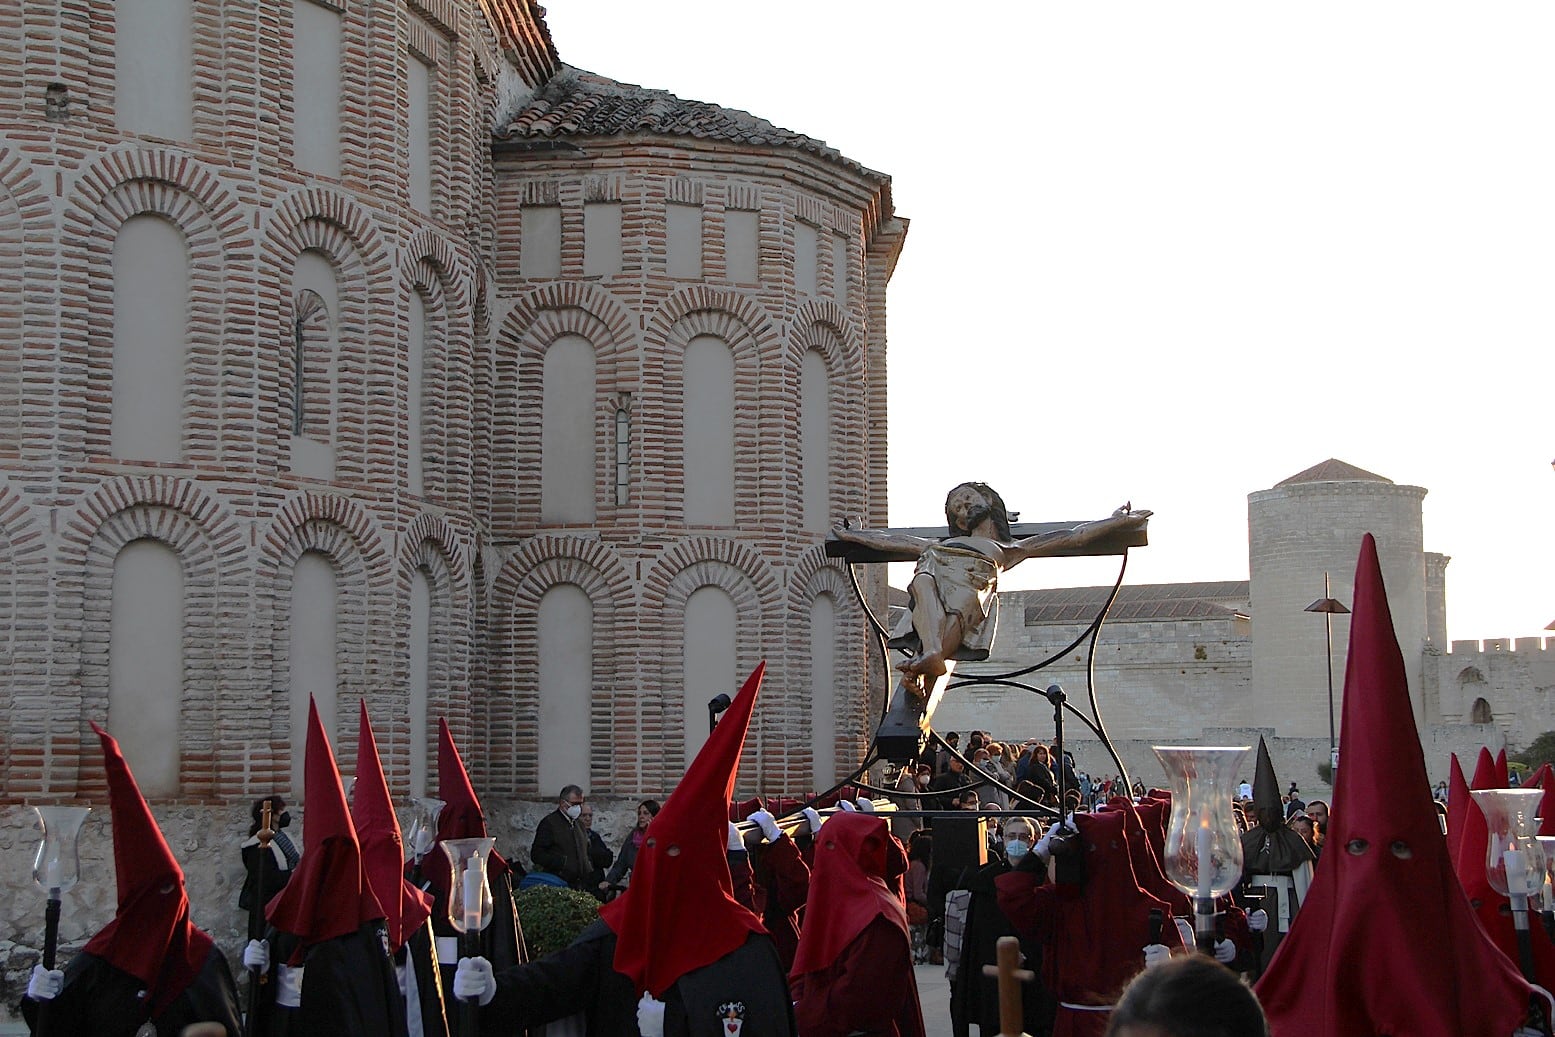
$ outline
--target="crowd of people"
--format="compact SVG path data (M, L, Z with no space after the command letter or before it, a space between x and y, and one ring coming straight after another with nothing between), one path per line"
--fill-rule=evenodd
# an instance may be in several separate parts
M290 810L276 795L258 803L244 856L253 876L240 895L255 921L241 961L250 978L245 1012L227 958L192 921L182 873L110 735L99 730L109 788L119 900L116 917L61 969L35 967L22 1008L35 1032L133 1037L259 1034L306 1037L519 1035L566 1018L591 1037L925 1037L915 966L926 959L947 969L953 1032L1064 1037L1339 1037L1379 1033L1479 1037L1550 1037L1555 943L1542 927L1515 931L1506 898L1487 884L1487 830L1456 761L1442 813L1433 804L1373 546L1367 538L1358 575L1344 709L1347 764L1330 805L1281 786L1262 744L1253 778L1237 791L1241 883L1220 899L1178 888L1164 868L1173 794L1139 784L1083 779L1070 756L1040 743L947 735L887 777L892 801L844 788L812 802L734 798L735 780L764 669L756 669L666 801L643 800L617 854L593 832L584 790L569 784L534 831L528 872L493 849L484 872L454 870L442 853L405 852L364 704L353 795L349 799L317 710L309 712L302 846L286 835ZM560 951L530 960L513 891L531 880L566 885L598 897L597 917ZM446 723L439 730L437 843L488 837L484 814ZM1020 996L1006 997L993 962L1011 939L1019 950ZM1507 786L1506 765L1482 752L1472 787ZM1555 798L1555 771L1529 778Z

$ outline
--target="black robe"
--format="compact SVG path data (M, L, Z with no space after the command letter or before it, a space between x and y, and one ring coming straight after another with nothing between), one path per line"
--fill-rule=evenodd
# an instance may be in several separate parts
M996 861L963 875L963 887L970 892L956 979L952 986L951 1008L953 1028L964 1034L970 1024L977 1024L982 1035L1000 1034L999 1005L997 977L984 974L984 966L997 964L997 944L1000 937L1019 935L998 907L996 879L1012 870L1003 861ZM1057 1003L1038 978L1021 984L1024 1032L1032 1037L1042 1037L1052 1031ZM1021 938L1021 951L1026 961L1020 966L1041 975L1042 950L1039 943Z
M429 921L408 936L398 956L401 963L414 970L419 1005L406 1007L408 1012L420 1014L423 1033L428 1037L448 1037L449 1031L441 973L438 965L432 928Z
M508 1037L524 1029L583 1012L589 1037L620 1037L637 1033L636 1008L641 994L626 976L613 970L617 936L603 921L594 921L569 946L544 959L498 972L496 996L481 1012L481 1033L490 1037ZM665 1037L725 1037L719 1007L735 1001L743 1005L743 1037L792 1037L796 1032L790 996L782 966L769 936L752 932L743 946L716 962L682 976L665 996Z
M514 876L524 874L515 868L489 881L494 906L492 920L479 936L479 956L486 958L497 972L529 960L514 897ZM437 953L448 1015L451 1019L457 1014L452 993L454 976L459 958L467 956L458 941L461 934L448 921L446 896L440 896L428 883L422 887L435 897L430 920L434 936L442 943Z
M48 1033L59 1035L91 1035L95 1037L132 1037L147 1020L143 982L94 955L79 953L65 966L65 984L59 996L47 1004ZM160 1037L179 1037L184 1027L199 1022L218 1022L225 1026L229 1037L240 1037L242 1029L236 989L225 955L213 946L197 978L152 1021ZM21 1003L22 1014L34 1033L41 1005L25 997Z
M357 931L312 945L304 953L300 1003L295 1009L275 1004L277 981L273 973L278 966L287 963L296 945L295 937L270 931L272 975L262 987L255 1032L270 1037L407 1037L406 1017L381 920L363 924Z

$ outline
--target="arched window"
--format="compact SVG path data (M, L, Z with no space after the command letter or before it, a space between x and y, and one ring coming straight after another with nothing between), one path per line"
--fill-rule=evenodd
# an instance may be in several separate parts
M708 737L708 702L720 694L734 695L738 688L736 668L736 611L733 601L725 591L715 586L704 586L692 593L686 603L683 650L684 670L683 696L685 760L688 764Z
M192 138L193 5L186 0L137 0L114 5L114 30L112 35L115 53L114 116L121 132L186 141Z
M427 785L428 744L431 673L431 639L433 635L433 596L430 576L424 567L418 567L412 574L409 603L409 684L408 693L410 764L410 787L413 795L424 795Z
M545 523L589 523L595 520L595 352L590 342L578 336L570 335L557 339L544 354L541 411L541 521Z
M337 579L332 561L322 552L308 551L298 559L293 572L290 619L289 658L292 765L291 775L294 798L302 793L303 768L310 695L316 703L322 722L333 743L337 701L336 629L338 609Z
M113 291L113 353L111 410L111 449L115 457L154 461L180 461L182 454L183 402L189 291L189 262L186 241L176 226L159 216L143 215L126 220L115 238L112 261Z
M537 774L540 791L553 790L571 784L589 785L590 709L593 692L593 607L588 595L575 584L565 583L549 588L540 601L537 614L538 746Z
M114 559L111 595L108 706L108 725L119 743L143 793L149 796L171 796L179 792L179 734L184 682L183 627L183 569L177 554L165 543L144 537L125 545Z
M304 477L327 479L334 476L335 456L333 441L334 417L334 374L338 349L336 319L339 309L337 280L334 267L322 253L311 249L298 255L293 281L293 303L289 347L291 431L291 471Z
M830 513L830 427L831 417L828 374L824 358L818 350L810 349L803 356L801 368L800 428L802 528L811 532L823 532L830 528L832 517Z
M413 290L410 295L407 366L407 472L408 492L417 496L424 496L424 464L423 451L425 360L427 333L427 312L425 302L420 292Z
M341 13L332 7L309 0L293 0L293 147L295 167L311 172L337 178L341 175L340 140L342 37Z
M1495 722L1491 707L1486 699L1481 697L1476 699L1471 707L1470 720L1471 724L1489 724Z
M735 518L734 499L734 361L732 351L720 338L705 335L693 338L686 346L684 356L684 521L689 526L733 526Z
M836 602L830 594L821 593L812 600L810 611L810 644L811 678L809 713L812 722L811 739L813 787L817 790L829 789L837 779L836 732L834 720L837 715L836 688Z

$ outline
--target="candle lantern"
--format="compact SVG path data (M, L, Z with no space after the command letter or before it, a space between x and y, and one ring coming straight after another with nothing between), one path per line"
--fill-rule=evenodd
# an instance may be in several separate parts
M77 885L80 875L78 838L81 827L90 811L90 807L60 806L35 807L43 833L34 861L32 877L46 895L45 934L42 963L46 969L55 969L58 929L63 893Z
M439 817L445 805L444 801L434 798L420 797L412 799L412 820L405 839L406 845L418 867L422 859L435 845Z
M1212 954L1215 937L1214 899L1229 892L1240 879L1243 861L1241 841L1233 804L1238 770L1243 767L1250 747L1156 746L1154 750L1171 785L1172 807L1162 866L1169 879L1194 899L1196 942L1200 950Z
M460 933L461 957L473 957L479 954L479 933L490 924L493 914L493 901L487 876L487 859L496 842L492 837L444 840L441 845L451 865L451 873L447 902L447 916L452 927ZM461 1001L459 1029L462 1037L476 1037L479 1031L476 1003L472 1000Z
M1534 978L1531 940L1528 927L1529 896L1541 892L1545 867L1544 851L1537 839L1535 817L1543 796L1543 789L1533 788L1475 790L1470 793L1484 815L1488 828L1486 870L1490 884L1497 892L1509 897L1516 930L1523 973L1531 982Z

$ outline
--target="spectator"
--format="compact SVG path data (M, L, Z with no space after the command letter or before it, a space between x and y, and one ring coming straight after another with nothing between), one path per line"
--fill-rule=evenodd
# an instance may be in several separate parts
M621 849L614 864L600 886L600 892L608 894L610 886L620 886L632 870L649 824L660 811L659 801L646 799L637 804L635 826L623 841Z
M545 816L538 824L531 848L531 858L536 868L554 874L573 888L584 888L590 873L587 834L579 822L585 797L579 785L567 785L558 794L557 808Z
M954 758L954 754L946 749L953 750L957 749L959 745L959 733L951 732L944 737L944 746L938 751L935 767L936 776L945 774L949 769L950 760Z
M951 757L948 770L936 776L927 787L927 809L955 809L956 791L969 786L963 763L957 757Z
M587 850L588 872L582 888L592 893L600 900L604 900L604 891L608 884L605 881L605 869L611 866L615 856L608 848L601 836L592 830L593 806L585 801L581 808L579 819L587 840Z
M1046 746L1039 744L1034 746L1028 759L1025 773L1016 775L1018 779L1030 782L1041 791L1040 798L1042 802L1051 805L1057 805L1057 787L1055 778L1050 766L1050 754Z
M915 794L919 787L919 768L910 762L901 767L893 787L900 793L905 794L890 797L892 801L901 811L914 811L920 809L920 798ZM912 834L922 829L923 825L922 819L917 817L893 815L889 822L893 835L905 844ZM926 766L923 780L926 785L928 778Z
M930 832L918 831L908 843L908 868L905 879L908 918L913 950L913 961L915 965L929 963L927 935L929 917L928 906L928 880L931 863L933 839Z
M1223 1037L1268 1037L1268 1023L1254 993L1231 971L1201 955L1187 955L1147 969L1129 984L1110 1016L1106 1037L1197 1037L1211 1033Z

